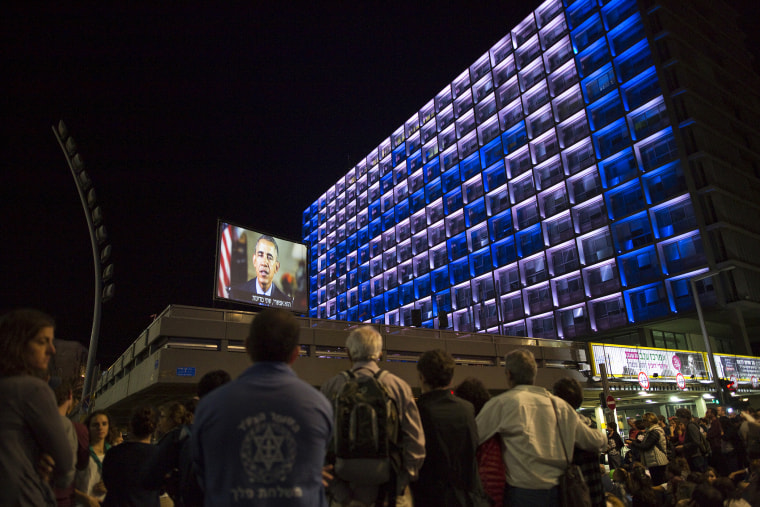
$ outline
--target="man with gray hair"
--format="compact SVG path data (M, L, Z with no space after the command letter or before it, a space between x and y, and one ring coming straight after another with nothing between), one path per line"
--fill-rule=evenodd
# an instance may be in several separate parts
M389 372L381 370L378 364L382 353L382 338L378 331L371 326L363 326L353 330L345 342L352 365L350 372L342 372L329 380L321 387L322 393L333 402L352 375L359 377L375 376L386 391L389 399L394 403L398 412L399 426L399 435L396 445L400 452L400 468L395 475L395 498L390 499L389 505L404 506L413 504L409 484L416 479L425 457L425 440L418 410L413 397L411 388L404 380ZM375 504L379 497L383 496L387 488L346 482L337 474L328 491L334 505L369 506Z
M607 439L603 433L593 430L581 422L576 412L567 403L551 394L542 387L534 385L537 372L537 366L533 354L525 349L516 349L505 356L507 391L489 400L475 419L481 444L497 433L501 435L503 443L503 459L506 465L506 480L505 505L536 506L560 505L558 484L567 467L568 460L572 459L574 447L598 452L606 445Z

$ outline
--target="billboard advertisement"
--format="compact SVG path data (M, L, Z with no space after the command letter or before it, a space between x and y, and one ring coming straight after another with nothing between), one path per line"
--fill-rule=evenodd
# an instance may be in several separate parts
M675 380L679 372L685 379L702 380L710 380L709 370L704 353L689 351L659 349L646 347L636 347L591 343L590 346L592 354L592 369L595 376L599 375L599 364L605 363L609 376L638 378L639 373L645 372L651 379L655 373L659 378Z

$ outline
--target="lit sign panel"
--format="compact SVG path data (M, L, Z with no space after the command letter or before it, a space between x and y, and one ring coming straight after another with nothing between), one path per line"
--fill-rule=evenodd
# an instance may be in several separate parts
M714 355L718 375L722 378L726 378L734 376L740 381L750 382L753 376L757 377L760 376L760 358L748 356L727 355L721 354Z
M709 380L709 371L704 353L698 352L659 349L644 347L633 347L591 343L592 369L595 376L599 375L599 364L605 362L608 376L615 377L638 378L639 372L644 372L650 377L669 379L675 380L679 372L685 379Z

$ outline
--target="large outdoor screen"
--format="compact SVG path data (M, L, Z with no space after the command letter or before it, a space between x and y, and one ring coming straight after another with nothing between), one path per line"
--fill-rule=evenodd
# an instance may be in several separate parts
M227 222L218 221L215 298L264 307L273 307L287 309L299 314L308 314L308 283L309 279L307 249L304 244L277 237L264 232L246 228Z

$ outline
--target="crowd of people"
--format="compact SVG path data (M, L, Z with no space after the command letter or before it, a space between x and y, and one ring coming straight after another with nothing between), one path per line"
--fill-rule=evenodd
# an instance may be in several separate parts
M55 351L53 318L35 310L15 310L0 318L0 506L160 506L170 502L178 506L256 505L283 506L551 506L563 504L562 479L577 465L592 506L760 506L760 424L751 410L727 414L722 407L710 408L701 420L682 407L669 419L651 412L627 421L630 429L624 440L614 422L604 423L606 431L578 411L583 400L583 388L570 376L557 380L551 392L535 384L538 366L530 350L516 348L505 356L505 391L492 397L481 381L471 376L453 387L455 361L444 349L424 351L416 363L421 395L415 399L410 384L381 367L382 337L372 326L356 327L345 340L351 368L325 380L319 391L299 378L290 366L299 357L299 323L287 310L267 309L253 319L245 346L253 364L234 380L222 369L203 375L194 399L173 401L157 407L135 406L127 429L116 428L107 412L91 411L81 423L69 417L74 401L70 384L49 385L48 362Z

